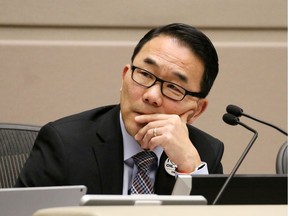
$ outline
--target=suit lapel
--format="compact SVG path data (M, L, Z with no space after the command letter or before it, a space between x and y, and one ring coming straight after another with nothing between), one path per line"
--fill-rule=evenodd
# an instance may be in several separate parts
M95 144L93 147L98 167L100 174L101 187L102 189L101 194L122 194L123 186L123 142L119 117L120 107L116 106L97 120L96 124L99 125L99 129L95 132L96 134L96 139ZM175 177L168 174L165 170L165 160L168 158L164 151L160 159L159 167L157 173L155 184L155 193L161 195L171 195L175 182Z
M101 125L100 130L96 131L96 135L98 140L94 146L94 151L96 158L101 178L101 186L103 194L122 194L123 180L123 142L120 124L119 115L120 110L118 105L114 108L97 120L97 124Z
M172 176L166 172L165 167L165 162L167 158L167 155L163 152L160 159L159 167L157 173L155 185L155 193L161 195L171 195L175 182L175 176Z

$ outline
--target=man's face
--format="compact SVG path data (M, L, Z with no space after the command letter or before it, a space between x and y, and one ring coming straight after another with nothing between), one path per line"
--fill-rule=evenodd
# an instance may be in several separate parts
M181 101L174 101L161 94L161 84L158 82L150 88L146 88L138 84L131 79L131 65L126 65L123 71L122 78L122 84L120 98L121 113L127 132L133 137L144 125L137 124L135 121L135 117L139 115L150 114L176 114L180 116L183 121L190 123L204 110L207 104L206 99L198 99L188 95ZM135 58L133 64L138 67L146 70L152 73L162 79L179 85L189 91L200 92L200 85L202 76L204 72L204 66L201 60L196 56L186 47L182 45L175 39L168 36L158 36L145 44Z

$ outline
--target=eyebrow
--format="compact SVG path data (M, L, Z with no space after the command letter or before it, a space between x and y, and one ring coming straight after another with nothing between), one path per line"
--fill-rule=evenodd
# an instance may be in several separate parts
M172 74L177 77L182 81L186 83L188 83L188 79L187 76L186 76L179 72L175 71L172 73ZM152 59L148 57L144 59L144 63L146 63L150 65L156 66L156 67L160 68L160 67L155 60Z
M159 67L159 66L156 61L148 57L144 59L144 63L148 63L147 64Z

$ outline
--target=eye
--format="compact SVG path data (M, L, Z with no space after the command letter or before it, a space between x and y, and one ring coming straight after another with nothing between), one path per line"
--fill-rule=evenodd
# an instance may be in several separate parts
M173 83L167 82L165 82L163 87L163 91L166 92L164 93L171 97L171 96L175 95L173 96L183 96L185 94L185 90L179 86Z
M154 79L154 76L148 72L143 70L137 70L137 71L139 74L140 75L144 78L149 79Z
M177 85L172 83L167 83L166 87L171 91L172 91L176 93L183 93L183 89Z

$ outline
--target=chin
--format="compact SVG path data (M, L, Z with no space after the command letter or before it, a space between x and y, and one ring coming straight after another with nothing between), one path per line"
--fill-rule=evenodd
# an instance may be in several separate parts
M126 129L129 135L133 137L135 136L138 131L138 128L137 130L134 126L134 128L131 128L127 130L128 129Z
M135 128L137 127L135 123L136 122L132 122L128 120L124 121L123 119L125 127L128 134L132 136L133 136L137 133L134 131L138 130Z

